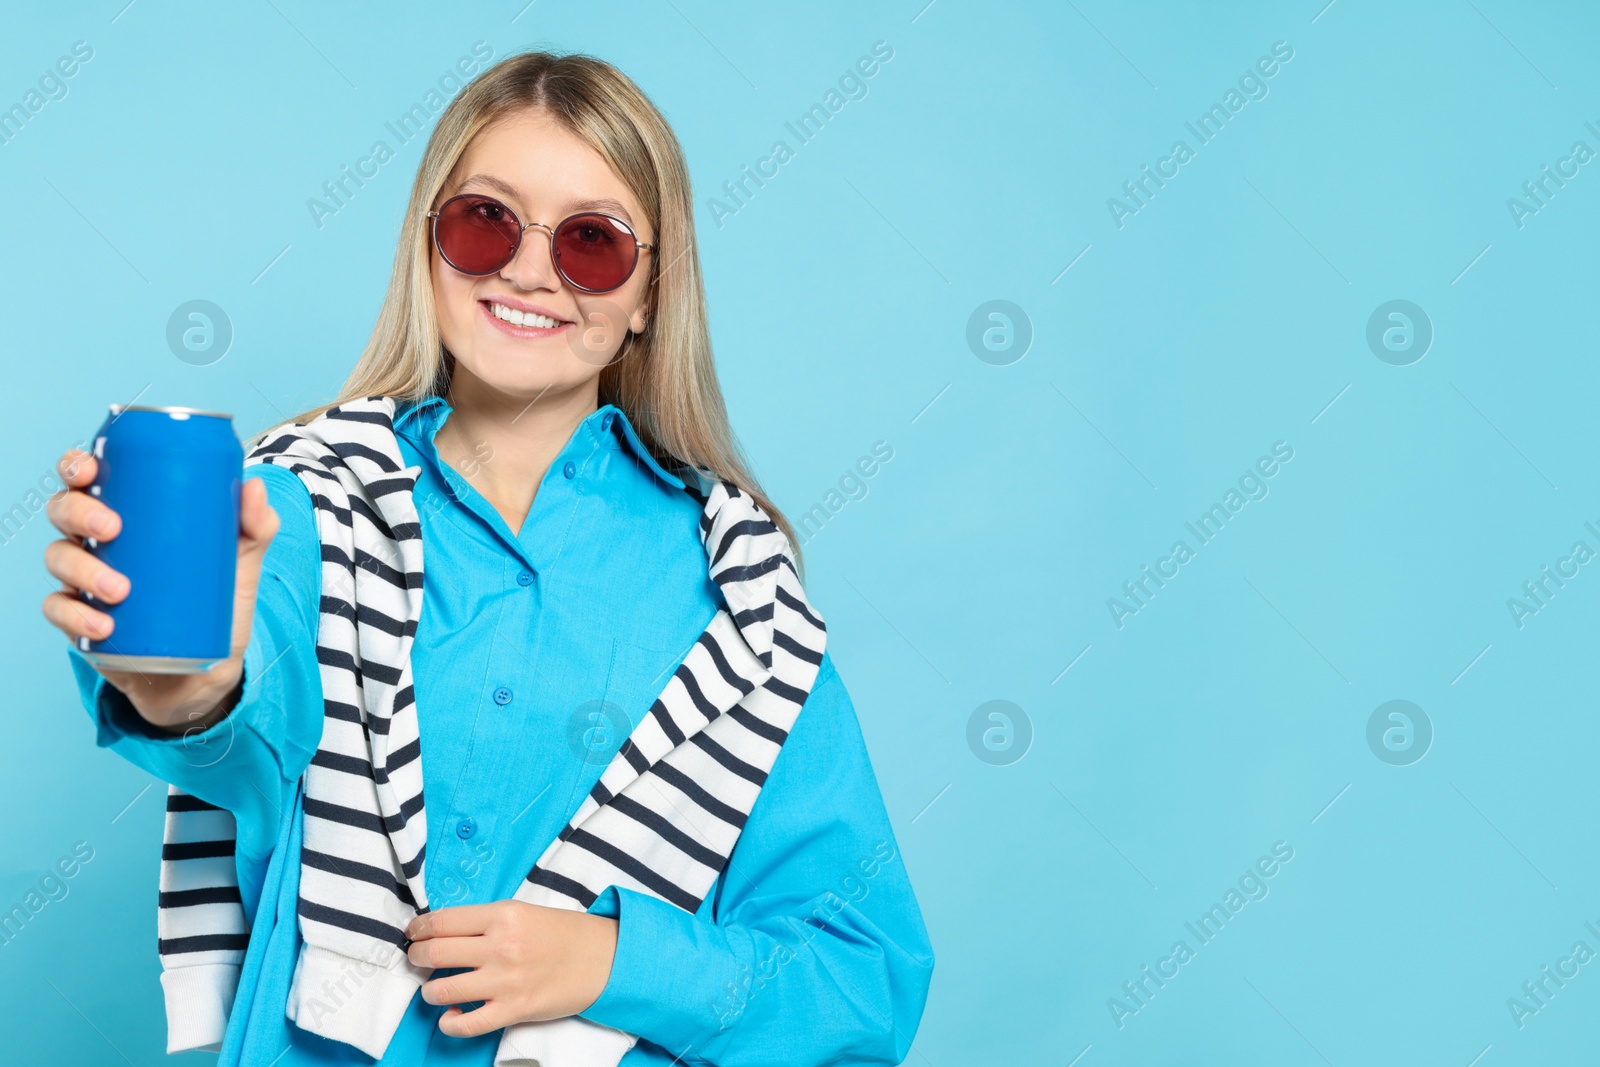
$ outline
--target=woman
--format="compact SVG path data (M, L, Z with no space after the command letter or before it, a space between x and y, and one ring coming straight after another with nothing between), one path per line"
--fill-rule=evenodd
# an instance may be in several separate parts
M99 674L74 648L69 654L99 741L175 787L169 810L232 816L228 888L181 890L163 869L163 925L199 894L242 910L236 952L201 953L203 966L173 967L181 948L162 926L170 1051L220 1044L224 1065L520 1063L499 1039L529 1024L607 1027L638 1038L623 1063L898 1063L909 1053L934 961L846 691L826 654L714 884L687 904L614 883L584 906L528 903L526 888L625 753L618 745L680 674L725 606L701 527L711 508L685 484L691 469L709 472L792 542L791 527L760 491L734 444L711 362L685 161L665 119L624 74L589 56L514 55L479 75L442 114L419 166L388 291L374 334L338 399L262 436L243 488L232 658L200 675ZM273 434L307 432L364 403L409 471L427 577L409 651L426 818L426 854L399 965L363 966L312 989L305 880L351 864L307 846L328 805L309 807L333 704L318 646L344 589L325 589L330 510L310 477L269 453ZM49 517L65 537L47 547L46 566L64 585L44 601L45 616L72 639L110 637L113 621L76 594L118 603L130 585L82 548L83 537L114 538L120 519L87 492L95 460L75 450L61 460L69 491L52 500ZM400 973L416 973L421 987L363 1042L320 1020L323 1009L369 1026L375 989Z

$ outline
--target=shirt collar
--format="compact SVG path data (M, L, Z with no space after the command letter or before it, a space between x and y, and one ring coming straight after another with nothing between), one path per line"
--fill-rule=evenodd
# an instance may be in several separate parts
M628 451L654 475L675 488L686 488L683 480L663 467L645 446L624 412L612 403L603 405L584 419L574 431L574 436L586 435L597 444ZM417 400L398 400L393 424L396 433L404 432L413 439L431 444L433 435L454 408L442 395L430 395Z

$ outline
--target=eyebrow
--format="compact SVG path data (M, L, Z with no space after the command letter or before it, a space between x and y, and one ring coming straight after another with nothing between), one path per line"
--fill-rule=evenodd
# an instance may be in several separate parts
M603 211L616 215L633 225L633 218L622 203L612 198L579 198L568 202L566 206L567 212L590 210ZM486 186L506 196L519 200L523 197L518 189L502 179L488 174L474 174L462 181L458 186L458 190L472 184Z

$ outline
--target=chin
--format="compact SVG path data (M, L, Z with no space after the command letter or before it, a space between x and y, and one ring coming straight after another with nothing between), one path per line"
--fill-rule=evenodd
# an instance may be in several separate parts
M579 362L563 349L558 357L554 359L524 350L509 356L489 360L487 366L475 359L470 363L457 359L457 372L464 370L490 391L507 397L520 397L530 401L546 392L563 392L580 387L593 375L588 367L574 368L568 364Z

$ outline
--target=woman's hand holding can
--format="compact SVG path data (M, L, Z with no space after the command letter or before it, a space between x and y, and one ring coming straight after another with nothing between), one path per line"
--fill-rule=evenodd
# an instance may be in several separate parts
M151 725L177 733L210 726L228 713L223 703L239 682L250 635L263 557L279 526L279 517L267 501L266 486L257 478L245 478L240 493L240 521L230 657L200 674L159 674L96 668ZM45 561L48 571L63 583L61 591L52 593L43 600L43 615L73 641L86 637L98 641L109 636L114 626L111 616L81 601L77 592L87 590L97 599L114 604L128 597L130 581L90 553L83 545L84 537L108 542L122 530L118 513L84 490L96 477L96 459L74 448L63 455L58 468L68 489L51 498L46 511L51 522L65 537L46 546Z

